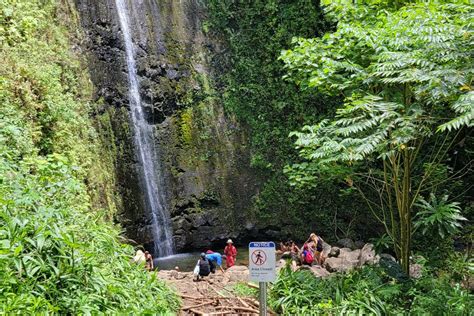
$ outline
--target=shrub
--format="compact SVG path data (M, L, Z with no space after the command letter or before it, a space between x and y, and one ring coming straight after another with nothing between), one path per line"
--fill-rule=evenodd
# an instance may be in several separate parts
M132 247L118 243L119 230L104 219L104 214L113 212L113 203L106 209L98 208L89 191L90 186L110 178L110 166L105 164L99 141L90 116L92 105L87 101L88 81L76 56L71 53L67 30L57 18L60 9L69 2L26 0L1 1L0 38L0 105L0 314L33 314L170 313L179 307L178 297L152 274L131 263ZM114 187L108 183L100 183L105 187Z

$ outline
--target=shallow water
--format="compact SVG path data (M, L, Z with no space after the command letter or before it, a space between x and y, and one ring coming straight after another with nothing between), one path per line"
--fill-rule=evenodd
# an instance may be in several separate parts
M200 252L193 252L189 253L183 253L160 258L154 259L154 266L160 270L171 270L175 268L175 267L179 267L179 270L185 272L193 271L194 268L200 256ZM248 265L248 248L237 248L238 252L236 263L238 265ZM225 260L223 260L223 267L225 267ZM223 249L222 252L218 251L223 255Z

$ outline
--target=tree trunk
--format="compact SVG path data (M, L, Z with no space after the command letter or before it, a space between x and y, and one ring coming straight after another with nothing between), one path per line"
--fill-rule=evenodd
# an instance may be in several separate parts
M401 248L400 261L403 271L409 275L409 270L411 247L411 235L412 231L411 226L412 226L411 219L411 182L410 163L411 165L410 153L406 147L403 152L403 178L401 188L401 200L399 213L400 215L401 237L400 248Z

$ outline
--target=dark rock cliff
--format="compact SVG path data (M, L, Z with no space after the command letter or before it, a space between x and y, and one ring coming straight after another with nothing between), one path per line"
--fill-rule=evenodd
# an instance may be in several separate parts
M205 12L197 0L178 1L170 0L130 1L132 30L136 49L137 69L140 80L140 91L149 123L155 126L155 146L160 149L162 157L162 167L165 172L166 189L172 221L175 243L178 251L207 247L216 244L229 237L246 240L257 232L251 210L253 197L258 189L258 180L249 167L249 152L246 146L246 133L234 118L225 115L220 102L220 97L213 86L214 78L223 70L209 60L216 54L223 54L225 48L217 41L207 37L201 24ZM139 184L137 162L134 150L128 112L128 87L125 60L125 52L114 0L75 0L86 36L83 48L89 52L89 68L96 91L96 99L101 105L97 112L97 122L114 155L118 189L121 199L117 220L123 226L127 237L145 245L152 245L151 217L144 212L143 195Z

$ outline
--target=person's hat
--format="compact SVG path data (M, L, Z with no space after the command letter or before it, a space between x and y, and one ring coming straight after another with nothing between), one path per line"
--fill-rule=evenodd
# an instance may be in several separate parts
M204 252L200 254L201 258L203 258L204 259L206 255Z
M228 238L227 243L231 243L232 245L233 242L230 238L229 240Z
M206 253L206 254L210 254L215 253L211 250L207 250Z

